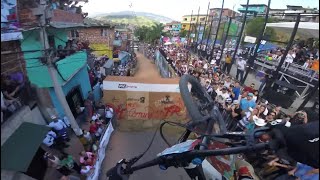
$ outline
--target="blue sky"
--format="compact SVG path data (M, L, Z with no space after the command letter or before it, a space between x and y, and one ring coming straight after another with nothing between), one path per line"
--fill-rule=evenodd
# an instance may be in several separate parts
M199 6L200 6L200 13L205 14L207 9L208 4L209 0L111 0L89 0L89 2L83 5L83 11L89 13L89 16L93 16L100 13L105 13L123 11L148 12L165 16L180 21L183 15L187 14L191 14L192 9L196 14ZM304 7L319 8L319 0L271 0L271 8L286 8L286 5L301 5ZM246 4L246 0L225 0L225 7L231 9L238 9L240 6L240 4ZM220 8L223 0L210 0L210 8ZM267 4L269 0L250 0L250 4ZM131 9L128 5L132 4Z

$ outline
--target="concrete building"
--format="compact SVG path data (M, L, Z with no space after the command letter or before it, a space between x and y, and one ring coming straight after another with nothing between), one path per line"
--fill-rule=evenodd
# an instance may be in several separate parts
M296 16L297 12L302 14L301 18L301 22L318 22L319 14L319 10L315 8L304 8L303 6L299 6L287 5L287 8L283 9L271 9L270 7L269 13L270 17L276 18L281 20L284 21L295 21ZM264 4L250 4L248 7L248 11L249 15L258 16L264 16L267 10L268 6ZM241 4L242 8L237 9L239 12L244 13L246 9L246 4Z
M191 15L184 15L182 18L181 25L182 25L181 29L186 30L188 31L190 28L190 22L191 20L191 25L192 29L195 29L195 26L198 21L198 26L201 22L201 25L204 25L207 20L207 25L209 20L209 19L206 14L199 14L199 16L196 14L194 14L194 16L193 14L191 19L191 16Z
M262 14L265 14L267 10L268 6L264 4L249 4L248 7L248 14L254 15L254 16ZM241 4L242 8L240 8L237 10L241 13L244 13L246 9L247 5L245 4Z
M172 22L165 24L164 30L162 31L166 32L170 32L171 34L171 35L175 36L179 35L179 33L182 27L181 23L177 21L172 21Z
M224 8L222 12L222 16L227 17L231 17L233 18L240 15L241 14L237 12L227 8ZM209 13L210 17L217 18L219 17L221 10L221 8L212 8Z

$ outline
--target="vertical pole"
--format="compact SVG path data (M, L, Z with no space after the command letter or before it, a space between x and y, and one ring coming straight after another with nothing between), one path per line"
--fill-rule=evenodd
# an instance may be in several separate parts
M197 29L198 24L200 9L200 5L198 9L197 19L195 27L195 37L197 32L198 34ZM196 42L195 45L196 43L195 49L197 49L197 40Z
M221 20L223 12L224 4L224 0L222 0L222 5L219 17L219 19L216 32L215 37L212 48L212 52L211 57L212 58L213 53L216 41L219 31Z
M189 26L188 34L187 47L189 44L190 39L191 27L191 23L193 15L193 11L192 9L191 16Z
M245 75L241 83L244 84L245 81L254 64L254 62L256 58L259 47L265 31L267 22L268 20L269 12L270 8L271 0L268 0L267 12L266 12L264 24L262 30L262 31L259 36L253 50L253 53L250 53L249 59L248 61L249 67L245 73Z
M188 46L189 48L190 36L191 31L192 25L191 27L192 23L193 11L192 9L191 16L189 26L188 37L187 44L187 48L188 48L186 60L187 60L187 67L189 70L189 50Z
M58 81L57 77L57 73L53 63L54 63L52 58L48 52L49 47L46 29L46 19L45 15L47 10L46 8L46 4L44 1L40 1L44 11L44 13L40 18L41 25L40 38L44 45L44 54L48 61L48 69L53 85L56 96L58 99L60 104L64 110L66 115L70 122L72 128L76 135L78 136L82 134L82 132L73 115L67 102L61 86Z
M225 36L225 38L222 45L222 53L225 47L225 44L227 40L230 27L232 20L231 16L230 18L229 16L229 20L226 33ZM220 57L218 63L219 64L223 55L223 52Z
M295 36L297 32L300 21L301 16L302 15L298 14L296 20L293 31L292 32L290 38L286 47L286 49L282 57L281 58L279 65L277 66L276 73L278 73L280 71L283 64L289 51L292 46L292 44L294 40Z
M238 35L238 39L237 40L236 45L232 58L232 64L234 63L236 54L238 50L239 46L239 45L241 42L242 37L244 29L246 22L248 9L249 3L250 0L247 0L246 8L245 13L244 15L242 24L241 29Z
M209 49L208 45L209 41L210 37L211 39L211 34L212 26L214 19L213 15L212 17L212 21L211 19L210 27L207 38L206 47L206 51L210 50ZM210 60L210 58L206 59L209 60Z
M199 24L199 27L197 31L196 42L198 43L200 32L201 34L201 21ZM200 42L200 44L201 44L201 43Z
M210 0L208 4L207 15L206 13L204 28L203 32L203 36L201 37L201 41L200 42L202 43L203 38L205 35L206 28L207 22L209 19L208 17L210 8Z

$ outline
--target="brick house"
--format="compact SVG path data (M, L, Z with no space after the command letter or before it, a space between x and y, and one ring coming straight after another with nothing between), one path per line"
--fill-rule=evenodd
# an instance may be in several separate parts
M107 54L110 57L112 57L112 53L114 49L113 42L115 38L115 35L114 26L107 24L100 24L102 25L94 24L86 24L85 28L80 28L72 32L71 32L69 36L73 38L75 37L82 42L88 41L90 45L90 47L94 50L107 50L105 51L96 51L96 53L94 54L101 55Z

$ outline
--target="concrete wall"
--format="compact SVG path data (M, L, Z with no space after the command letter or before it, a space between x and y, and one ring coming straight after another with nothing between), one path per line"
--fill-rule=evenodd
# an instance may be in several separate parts
M84 66L84 67L80 69L78 73L74 76L62 87L64 94L67 95L70 90L75 87L79 85L80 85L80 89L83 99L86 99L88 95L88 91L91 91L91 87L87 70L87 66ZM53 104L57 111L59 116L61 117L65 116L64 111L57 98L53 88L50 88L49 91L51 98Z

